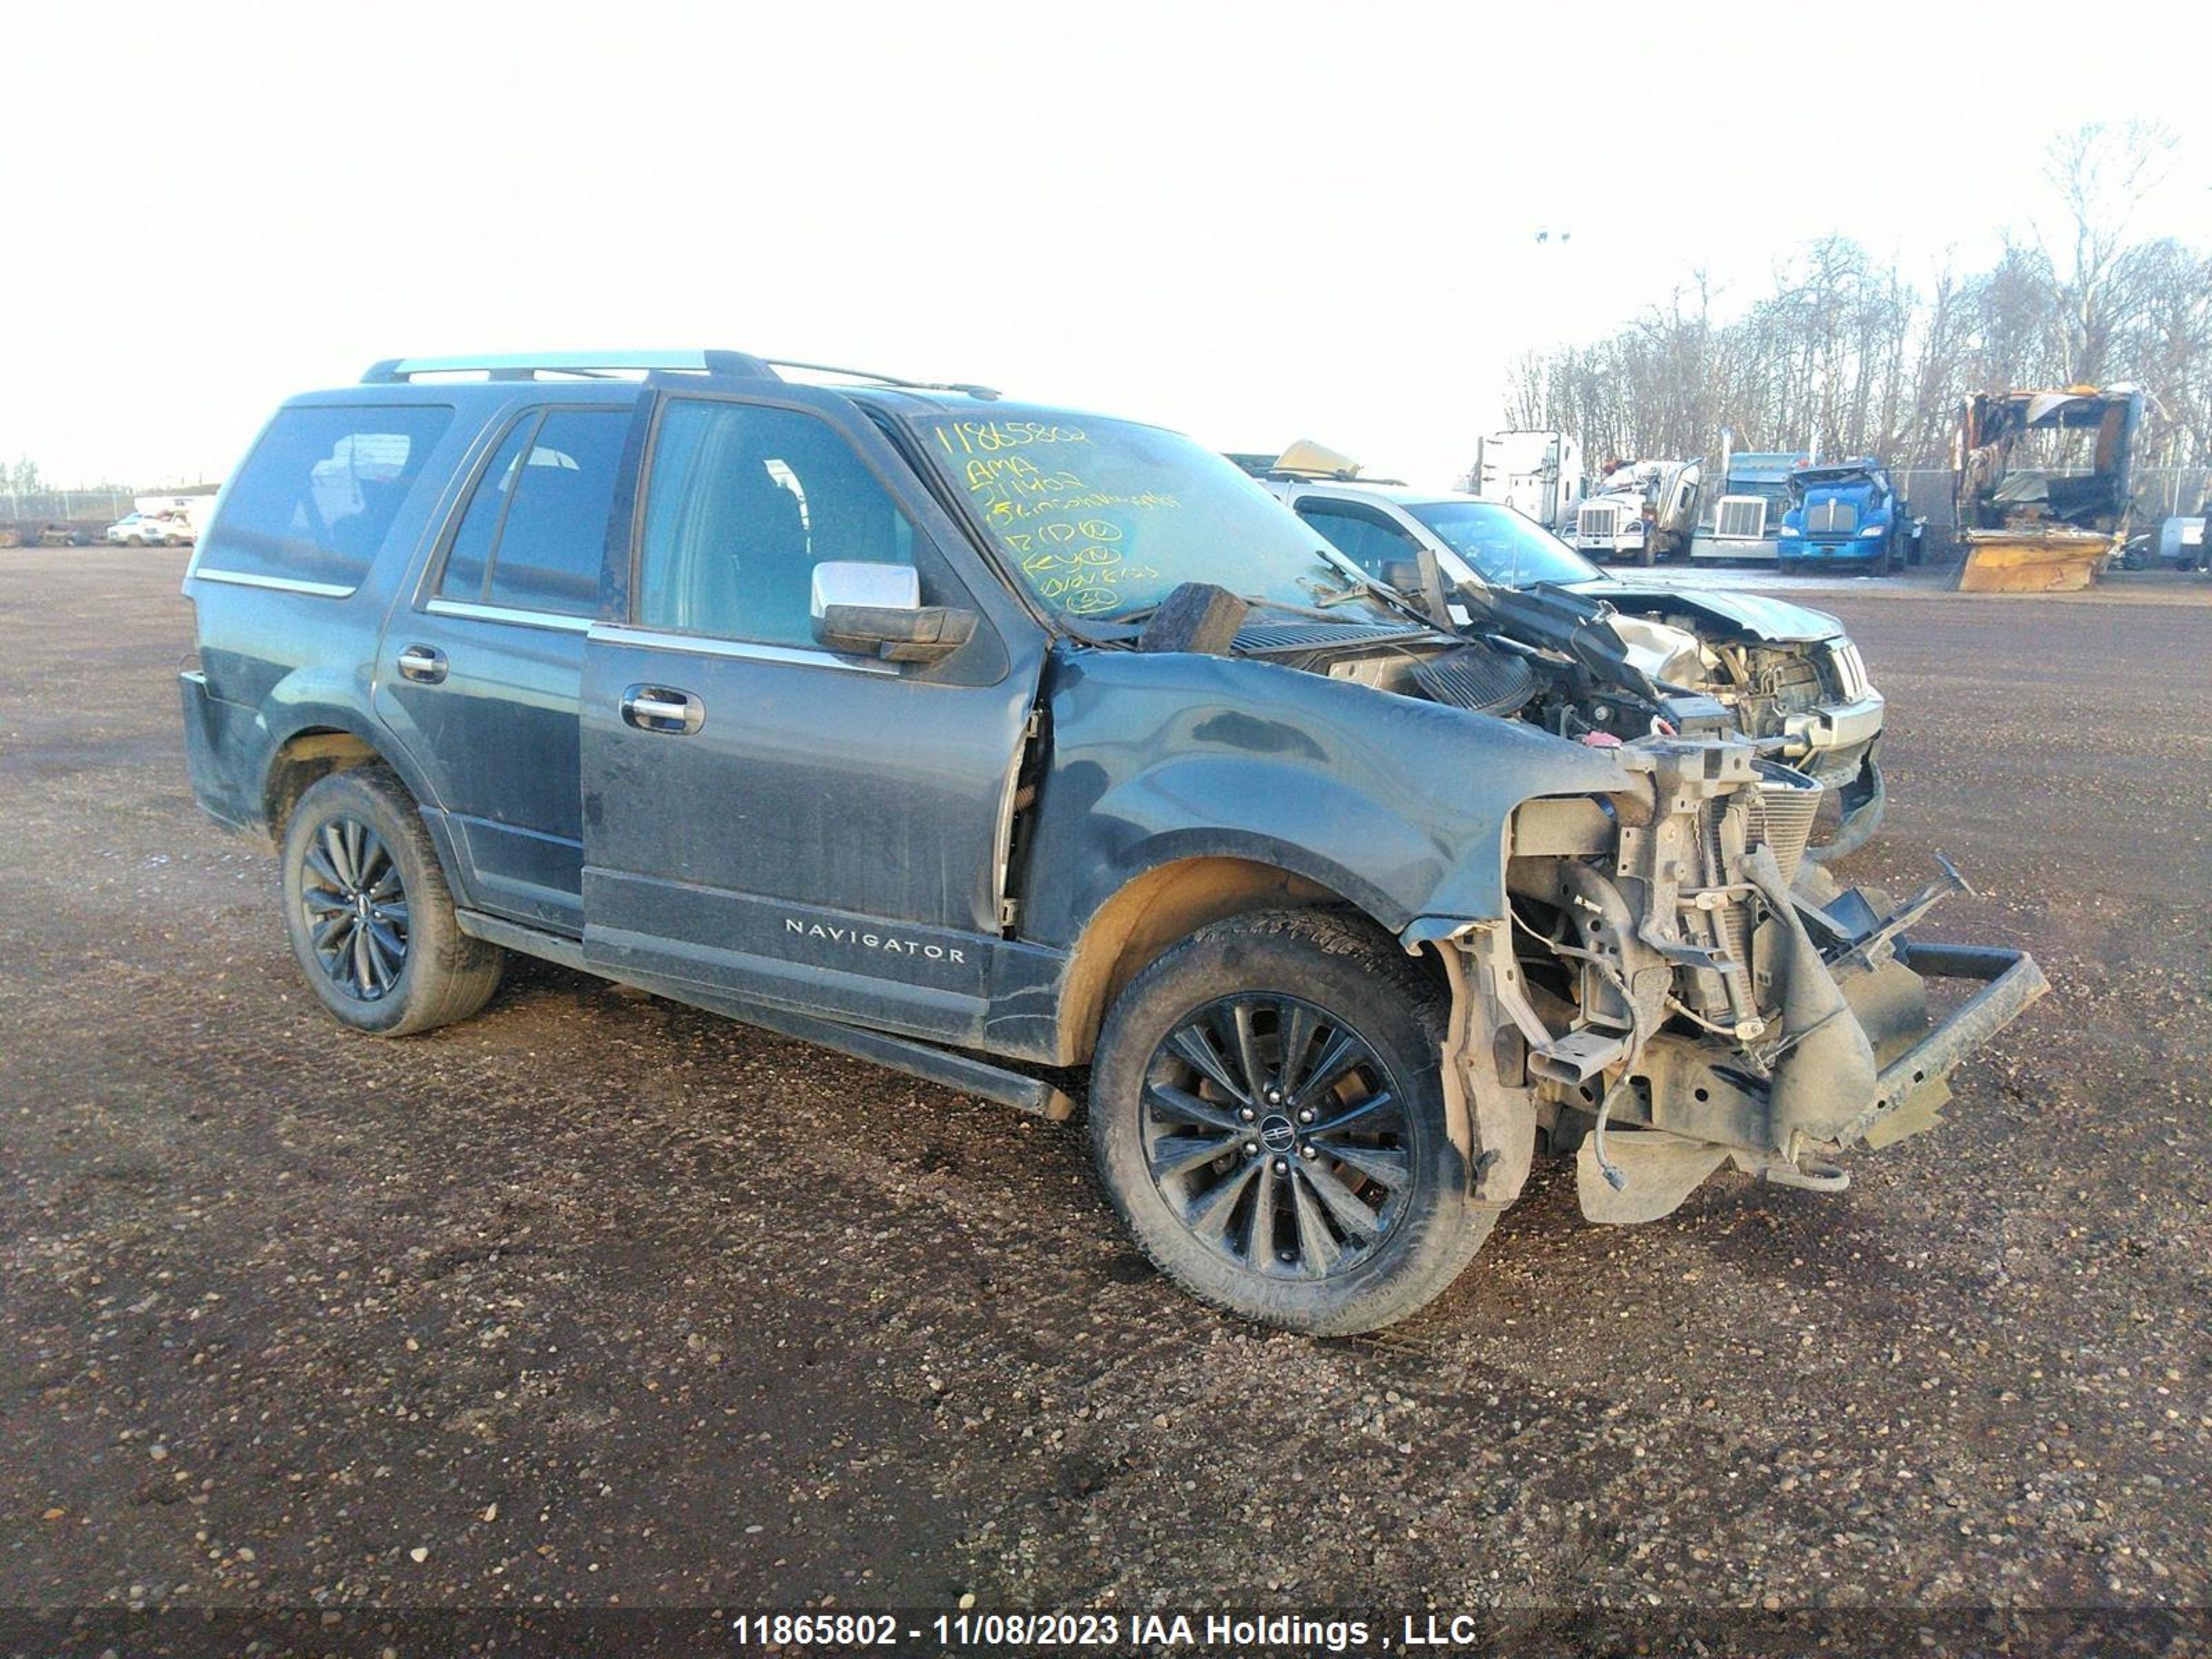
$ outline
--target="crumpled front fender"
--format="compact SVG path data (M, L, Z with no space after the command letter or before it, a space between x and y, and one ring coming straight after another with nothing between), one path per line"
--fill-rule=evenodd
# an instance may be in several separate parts
M1071 942L1098 907L1137 875L1176 859L1222 854L1275 864L1339 890L1395 933L1428 916L1462 924L1504 915L1504 833L1514 808L1534 797L1609 793L1636 784L1609 753L1571 744L1528 726L1263 662L1184 653L1095 652L1061 662L1050 692L1050 764L1040 793L1030 860L1056 872L1054 883L1036 884L1024 931L1047 945Z

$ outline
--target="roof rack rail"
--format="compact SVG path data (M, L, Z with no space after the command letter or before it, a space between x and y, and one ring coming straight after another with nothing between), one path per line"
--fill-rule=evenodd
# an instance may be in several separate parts
M841 375L894 388L957 392L985 399L996 399L1004 395L997 389L979 384L919 380L872 371L832 365L774 358L763 360L770 368L789 368Z
M622 372L685 371L732 378L776 380L780 378L766 361L746 352L715 349L646 350L489 354L385 359L373 365L361 378L363 384L407 382L417 375L482 372L493 380L530 380L546 374L598 378Z

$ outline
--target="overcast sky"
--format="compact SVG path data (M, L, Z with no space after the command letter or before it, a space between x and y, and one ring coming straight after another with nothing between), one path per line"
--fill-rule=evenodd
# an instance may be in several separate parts
M225 472L277 399L354 378L378 356L477 349L709 344L1000 386L1017 394L1160 421L1222 447L1262 449L1310 435L1420 483L1448 483L1501 413L1504 366L1528 347L1603 333L1702 265L1740 302L1806 240L1841 229L1912 272L1980 264L2039 210L2039 153L2052 131L2083 118L2162 118L2184 144L2143 229L2212 241L2212 101L2201 14L2176 4L1540 5L911 4L519 5L15 5L6 10L5 256L0 262L0 459L29 453L65 483L104 476L149 483Z

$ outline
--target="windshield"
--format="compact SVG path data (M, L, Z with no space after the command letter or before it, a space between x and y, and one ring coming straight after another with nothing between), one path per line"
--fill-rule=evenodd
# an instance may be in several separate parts
M1516 510L1500 504L1470 499L1405 503L1405 508L1468 563L1488 585L1504 587L1524 587L1538 582L1571 583L1600 579L1602 573L1547 531Z
M999 404L987 416L923 416L909 420L927 453L1033 593L1055 615L1091 622L1136 621L1184 582L1213 583L1246 599L1310 609L1326 603L1330 616L1358 622L1404 619L1370 596L1358 575L1298 518L1231 462L1185 438L1152 427Z

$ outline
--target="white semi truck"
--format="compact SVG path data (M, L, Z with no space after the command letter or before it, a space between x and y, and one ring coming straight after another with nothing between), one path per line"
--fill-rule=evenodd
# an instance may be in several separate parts
M1577 510L1571 540L1585 556L1604 561L1627 560L1646 567L1686 551L1695 524L1702 467L1701 461L1642 460L1617 465L1605 476Z

